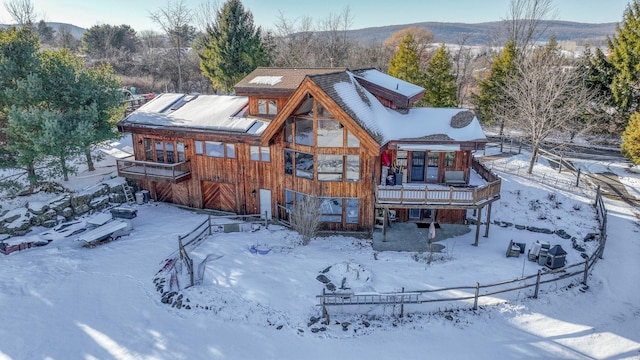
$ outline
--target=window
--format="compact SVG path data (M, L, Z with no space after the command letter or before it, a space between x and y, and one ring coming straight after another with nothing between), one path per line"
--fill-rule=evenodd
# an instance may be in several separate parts
M291 118L287 118L285 122L285 142L292 143L293 141L293 119Z
M227 144L225 145L226 149L226 157L229 158L235 158L235 145L233 144Z
M313 120L304 118L296 118L295 121L295 141L294 139L295 144L300 145L313 146L314 142L313 129Z
M317 115L319 118L323 118L334 119L334 117L323 105L318 102L316 102L317 111Z
M346 223L358 223L358 218L359 202L357 198L349 198L347 199L346 200Z
M208 141L206 142L205 143L205 151L207 156L218 157L224 157L224 144L220 142L212 142Z
M257 161L270 162L270 147L252 146L250 148L250 160Z
M343 135L344 131L342 124L336 120L318 120L317 137L317 147L343 147L344 145Z
M195 150L196 154L205 154L208 156L222 158L235 158L235 144L227 144L220 142L216 142L208 141L204 142L200 141L196 141L195 144L196 148Z
M258 114L270 115L274 115L277 114L277 104L276 100L272 100L260 99L258 101Z
M144 143L145 159L147 161L154 161L153 151L152 147L152 143L150 139L144 139Z
M164 157L164 149L163 144L161 141L157 141L155 142L156 160L158 162L163 163L165 162Z
M293 173L293 151L288 149L284 149L284 170L285 174L290 175L294 174Z
M314 162L313 155L308 153L296 152L295 154L296 176L308 179L313 179L314 173Z
M347 155L347 168L346 175L347 181L352 182L359 181L359 174L360 170L359 155Z
M178 142L176 143L177 147L177 153L178 159L177 157L178 162L184 162L185 160L185 144L182 142Z
M439 153L435 152L429 152L428 157L427 178L427 180L437 180L438 175L438 171Z
M447 167L454 167L455 165L455 152L446 152L444 162L445 160L444 166Z
M347 131L347 147L352 148L357 148L360 146L359 139L349 131Z
M317 168L319 181L342 181L343 177L343 155L333 155L319 154Z
M424 181L425 159L425 152L419 151L414 151L411 155L411 174L410 181Z
M175 163L174 147L173 143L165 143L166 155L166 162L169 163Z
M342 223L342 210L343 200L340 198L319 198L320 216L320 221L327 222Z

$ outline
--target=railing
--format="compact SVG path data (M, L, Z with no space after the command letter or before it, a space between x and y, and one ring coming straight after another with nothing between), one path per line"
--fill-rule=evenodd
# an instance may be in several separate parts
M457 188L451 187L447 189L431 189L425 185L424 188L413 187L377 186L377 204L421 205L422 204L447 205L477 205L499 196L501 185L501 180L499 179L482 187L470 188Z
M444 189L441 184L431 189L427 185L420 187L405 184L401 187L395 186L376 186L376 204L383 204L414 205L430 204L437 205L449 205L472 206L478 205L500 196L501 178L494 173L473 157L472 162L472 168L489 184L479 187L451 187Z
M189 160L183 162L170 164L152 162L127 159L117 159L116 161L118 173L121 176L131 178L146 180L156 180L174 182L178 182L189 179L191 175L190 164Z

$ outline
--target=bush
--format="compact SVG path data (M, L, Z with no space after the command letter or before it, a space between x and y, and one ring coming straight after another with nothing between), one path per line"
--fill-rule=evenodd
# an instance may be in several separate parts
M310 239L317 235L320 225L320 210L318 204L318 198L310 196L305 196L302 198L298 198L292 210L290 218L292 228L302 236L302 241L303 245L308 245Z

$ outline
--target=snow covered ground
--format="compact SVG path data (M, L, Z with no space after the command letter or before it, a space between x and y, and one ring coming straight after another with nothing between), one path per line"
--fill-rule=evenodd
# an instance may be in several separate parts
M513 279L538 272L541 267L525 257L504 257L510 239L530 245L537 240L563 245L569 264L583 261L568 239L507 227L491 226L488 238L481 237L479 247L472 247L474 232L439 242L446 247L428 264L427 254L403 252L374 252L366 240L338 236L314 239L304 247L296 233L275 225L254 232L218 233L190 252L196 266L210 254L200 285L183 290L183 308L165 305L153 279L167 278L161 269L176 254L178 236L187 233L207 218L203 215L164 204L133 205L138 211L131 235L94 248L83 248L79 242L67 239L0 257L0 359L276 359L367 358L373 359L422 358L533 358L612 359L640 358L640 211L625 204L606 200L609 215L608 240L603 259L595 265L584 293L581 286L564 287L555 283L543 285L538 299L530 298L532 289L484 297L478 310L472 312L470 302L445 303L405 306L403 319L397 307L330 307L331 323L325 326L311 320L322 315L316 298L324 287L316 278L321 272L359 292L394 292L467 285ZM501 174L503 181L501 200L494 204L491 219L554 230L563 229L580 240L597 228L592 195L558 190L509 174ZM595 172L601 167L619 175L630 192L640 198L640 174L628 171L628 167L594 162L584 166ZM81 188L114 172L113 160L105 159L96 174L82 173L68 187ZM527 161L525 155L495 160L503 162ZM250 251L251 246L271 250L263 255ZM596 243L583 243L588 253L595 249ZM541 162L537 167L556 173Z

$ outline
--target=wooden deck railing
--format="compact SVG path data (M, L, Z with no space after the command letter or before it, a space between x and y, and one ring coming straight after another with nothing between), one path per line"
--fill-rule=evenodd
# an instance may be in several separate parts
M130 158L128 159L117 159L116 162L119 176L136 179L168 182L177 183L181 181L189 179L191 175L190 164L189 160L184 162L169 164L135 160Z
M441 184L431 188L427 185L420 187L414 185L392 186L377 186L376 191L376 204L383 204L414 205L425 205L429 204L438 205L448 205L475 206L500 196L501 179L477 160L473 158L472 167L488 184L477 187L454 187L444 188Z

